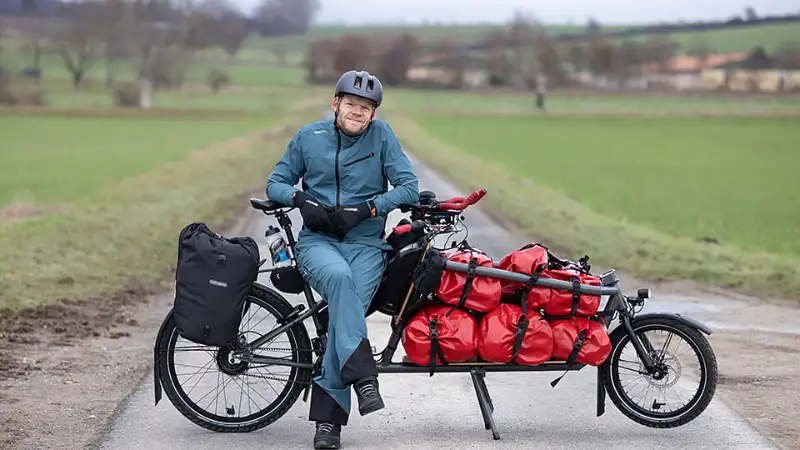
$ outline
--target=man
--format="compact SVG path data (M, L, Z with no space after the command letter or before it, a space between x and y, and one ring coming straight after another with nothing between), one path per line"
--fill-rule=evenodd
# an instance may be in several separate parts
M418 202L418 180L392 129L384 122L373 118L383 99L382 85L378 78L364 71L348 71L341 76L336 85L332 107L335 119L316 122L303 126L290 142L285 153L268 179L266 191L268 199L299 208L304 224L296 248L296 258L303 277L329 304L328 340L320 375L314 378L309 419L316 422L315 448L340 448L341 426L347 424L350 411L351 385L355 388L361 416L382 409L384 404L378 390L377 373L367 333L365 314L386 267L386 251L392 250L384 238L386 215L401 204ZM302 191L294 187L302 176Z

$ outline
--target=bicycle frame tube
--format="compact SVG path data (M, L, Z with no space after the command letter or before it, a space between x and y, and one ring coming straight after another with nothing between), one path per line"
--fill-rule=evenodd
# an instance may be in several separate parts
M258 348L287 330L304 321L309 317L313 315L316 320L317 315L323 308L327 307L327 303L323 302L316 302L309 310L293 319L287 323L275 329L255 340L248 345L252 351L253 350Z
M303 293L310 311L304 315L303 320L308 317L309 312L312 315L316 331L318 337L324 337L327 332L326 326L324 327L317 314L322 308L317 306L322 302L315 301L311 287L304 280L304 289ZM286 235L293 259L296 265L296 240L293 234L291 219L286 212L279 211L274 214L279 225L284 231ZM254 342L259 342L258 347L269 340L265 336ZM273 338L278 334L273 331L266 336ZM273 269L269 269L261 272L268 272ZM287 328L281 327L283 332Z

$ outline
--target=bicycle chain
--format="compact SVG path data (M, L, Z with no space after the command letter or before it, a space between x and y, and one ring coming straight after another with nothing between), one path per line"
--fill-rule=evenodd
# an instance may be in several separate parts
M246 376L276 381L285 382L289 382L294 384L307 385L311 385L311 382L299 381L290 381L287 376L287 379L281 379L274 376L253 374L245 372L243 375ZM289 349L266 347L261 347L258 349L269 350L279 352L294 352L294 349ZM306 351L313 352L313 349L297 349L298 352ZM269 364L264 364L263 367L269 366Z

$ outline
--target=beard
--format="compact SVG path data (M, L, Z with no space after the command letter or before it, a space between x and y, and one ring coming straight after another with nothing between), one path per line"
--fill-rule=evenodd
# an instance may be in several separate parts
M343 130L346 134L351 135L358 135L364 132L369 124L369 120L361 121L357 119L349 120L345 117L339 116L337 120L338 127Z

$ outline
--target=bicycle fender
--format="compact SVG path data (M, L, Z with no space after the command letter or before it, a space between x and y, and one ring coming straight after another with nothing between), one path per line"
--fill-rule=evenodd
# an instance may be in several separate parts
M664 318L677 320L687 325L708 335L713 334L713 330L707 325L692 317L673 312L650 312L652 313L637 314L635 320L650 318Z
M160 376L159 351L164 330L167 324L171 319L174 313L172 307L163 321L158 332L154 347L154 377L155 399L155 406L157 406L162 397L162 387L160 381Z

